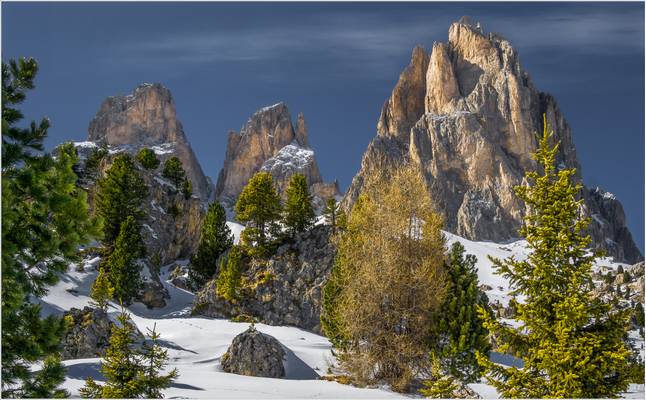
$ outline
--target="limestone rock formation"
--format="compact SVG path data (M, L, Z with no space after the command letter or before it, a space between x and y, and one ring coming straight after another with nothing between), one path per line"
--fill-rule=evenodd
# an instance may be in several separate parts
M261 322L272 325L291 325L321 334L320 317L322 306L322 291L331 271L334 260L335 250L329 239L331 228L326 226L316 226L312 230L298 235L293 242L282 245L269 260L252 261L247 265L243 274L244 278L249 284L239 302L233 303L228 302L216 294L216 284L215 280L208 283L195 297L193 314L222 318L230 318L245 315L253 316Z
M215 192L216 198L229 206L233 205L244 187L252 176L259 171L267 171L272 174L279 190L283 193L292 174L299 173L305 175L313 195L325 200L330 194L339 195L337 182L327 183L323 181L317 165L313 150L309 147L306 123L302 114L298 114L296 129L294 129L288 108L283 102L271 106L262 108L251 116L239 133L232 131L229 134L226 155L223 167L219 174Z
M224 371L241 375L274 378L283 378L285 375L285 369L283 364L286 354L279 341L271 336L257 331L252 324L246 331L236 336L233 340L231 345L225 354L221 357L221 365Z
M525 171L537 168L531 157L537 146L535 133L543 130L543 114L561 142L558 158L561 167L576 168L578 172L576 179L581 179L581 167L578 162L570 128L552 96L536 89L529 75L522 69L517 52L510 43L496 34L484 34L479 25L473 26L464 19L450 26L448 43L435 43L429 55L420 46L414 49L410 65L406 68L385 104L377 124L377 136L373 139L363 157L361 167L344 198L344 206L348 209L360 193L364 178L371 170L389 168L396 164L411 162L419 165L426 177L433 200L444 215L447 230L472 240L506 241L517 237L524 213L524 206L514 193L513 187L523 183ZM594 218L590 230L596 248L601 248L619 261L634 262L642 258L627 228L621 204L611 195L600 190L584 188L585 213Z
M160 84L142 84L137 87L132 94L125 96L115 96L107 98L100 107L96 115L89 124L88 133L88 140L100 144L115 146L120 146L133 153L143 147L150 147L157 152L162 162L172 156L176 156L181 160L189 178L192 182L194 193L204 201L209 199L212 189L212 185L210 181L204 174L183 131L182 125L177 118L174 101L169 90Z
M63 360L101 357L105 355L112 329L117 322L112 321L106 312L99 309L86 306L82 309L73 308L64 314L64 318L69 322L69 326L62 341L62 346L61 357ZM134 339L136 343L143 343L144 337L134 324L130 324L134 327Z

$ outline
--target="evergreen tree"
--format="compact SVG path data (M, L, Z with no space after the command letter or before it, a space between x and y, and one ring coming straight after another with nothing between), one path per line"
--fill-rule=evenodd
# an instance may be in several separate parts
M148 148L142 148L137 155L137 159L141 165L145 168L149 170L153 170L158 168L160 164L160 160L157 157L154 151Z
M526 238L531 252L526 260L520 261L510 258L506 260L492 259L497 272L509 280L513 295L523 295L526 301L517 303L515 317L521 326L511 327L496 320L481 307L480 312L486 327L497 336L500 342L499 352L510 352L525 363L522 369L514 367L505 368L492 362L482 353L478 353L478 361L486 372L486 378L503 397L557 398L561 397L578 398L615 397L628 387L627 360L630 352L624 342L627 325L627 314L625 310L617 310L613 305L593 296L592 267L596 255L589 252L590 237L582 234L590 220L578 216L583 200L576 200L582 185L572 183L575 169L556 170L555 161L559 145L550 145L553 135L544 123L544 132L534 157L543 171L526 173L528 185L516 187L516 194L527 204L527 213L520 234Z
M165 161L164 166L162 173L162 176L170 180L175 186L179 190L181 190L183 184L186 179L186 174L181 161L177 157L173 156Z
M216 288L217 294L230 302L236 302L240 297L241 277L243 264L242 263L242 249L237 245L232 247L227 256L226 265L222 259L216 284Z
M144 344L141 356L142 369L140 370L138 378L142 389L143 398L163 398L162 390L170 387L171 383L178 377L178 370L175 368L167 374L161 374L168 363L168 353L158 344L159 335L156 331L156 323L151 331L150 328L148 334L149 340Z
M242 233L241 238L243 244L251 248L255 247L254 252L259 255L265 255L270 251L272 246L270 239L275 238L279 231L278 222L280 218L281 210L280 198L274 187L272 176L269 172L257 172L250 180L243 190L235 206L236 217L241 223L246 223L246 227Z
M635 306L634 313L634 323L639 327L644 327L645 321L644 308L642 304L643 303L638 302Z
M37 64L32 58L2 64L2 318L2 397L60 397L66 394L65 390L56 388L64 381L65 369L59 359L60 341L65 330L65 322L57 317L40 318L40 305L34 304L32 298L46 295L48 286L57 282L59 273L65 271L70 263L78 260L78 246L87 243L101 231L98 221L89 217L86 193L76 186L77 177L72 168L79 161L74 148L70 143L59 147L56 158L41 152L49 123L45 118L38 124L32 122L29 128L21 128L15 125L23 119L22 113L15 107L24 100L26 91L34 87L33 82L38 69ZM31 370L39 362L41 368Z
M192 182L190 181L191 180L185 179L182 185L182 195L183 193L185 199L189 200L192 194Z
M108 301L114 297L114 288L111 286L108 275L103 268L99 268L99 273L96 278L91 288L90 296L93 300L94 305L95 305L102 310L107 311Z
M142 369L142 364L134 348L134 329L130 322L129 316L123 308L118 318L119 325L112 328L108 348L101 364L101 371L106 381L105 385L99 385L91 378L86 379L86 385L80 390L81 398L140 398L144 391L143 382L139 379Z
M98 181L97 185L96 208L97 213L103 220L103 243L111 249L121 229L121 225L130 215L139 221L144 216L143 203L148 191L147 186L137 170L131 156L124 154L118 154L103 178Z
M431 373L429 379L424 381L424 388L420 390L421 394L427 397L436 398L456 398L455 393L459 388L459 385L453 376L443 374L444 370L441 363L437 358L433 357L431 363Z
M207 214L203 222L200 239L197 250L191 259L189 274L193 287L200 288L215 276L217 269L217 261L220 256L233 245L233 236L230 229L226 223L226 212L223 206L218 202L210 203Z
M110 283L114 291L114 297L124 304L130 304L137 295L142 285L140 274L141 267L137 260L145 255L140 232L140 226L133 216L128 216L122 225L119 235L116 240L113 252L109 256L103 267L107 269Z
M284 208L284 212L283 223L292 237L297 233L303 232L309 229L314 225L315 219L315 215L312 203L312 196L310 195L305 176L301 174L294 174L291 178L286 193L287 197Z
M477 380L480 374L476 358L476 350L486 354L490 349L488 338L488 331L482 326L482 321L477 312L477 306L488 309L488 300L485 294L478 289L478 280L476 266L477 258L470 254L464 255L465 249L459 242L455 242L450 249L447 265L449 287L448 292L452 294L446 298L437 328L439 335L437 352L438 354L437 361L442 366L444 374L453 376L463 382L472 382Z
M341 208L339 203L337 202L335 198L331 197L326 202L323 212L326 224L332 227L332 233L335 234L338 229L343 229L345 225L346 221L345 213Z

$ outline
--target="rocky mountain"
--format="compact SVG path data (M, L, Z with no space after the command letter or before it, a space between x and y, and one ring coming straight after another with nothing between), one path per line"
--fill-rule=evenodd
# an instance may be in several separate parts
M560 141L559 163L561 167L576 168L581 180L581 167L577 159L571 130L553 97L536 89L528 73L521 66L518 54L508 41L494 33L485 34L480 26L464 18L450 26L447 43L435 43L429 54L421 46L414 49L410 65L403 71L390 97L384 104L377 126L377 135L371 142L363 157L360 169L344 198L344 206L349 207L361 191L363 179L371 170L390 167L399 163L412 162L420 165L426 177L432 197L443 214L447 230L472 240L504 241L517 237L524 213L524 207L514 193L513 187L523 182L525 171L537 168L530 156L537 148L536 132L543 132L543 113ZM584 187L585 213L593 219L590 230L595 247L603 249L619 261L635 262L643 258L627 228L622 206L614 196L600 189Z
M156 151L162 161L172 156L176 156L181 160L189 178L192 182L194 193L204 201L208 200L212 191L212 183L204 174L196 157L183 131L182 125L177 118L174 101L169 90L160 84L151 84L145 83L140 85L130 95L108 97L101 105L96 115L89 124L88 133L88 140L96 143L120 147L127 151L133 153L144 147L149 147Z
M234 131L229 132L226 154L224 165L218 176L215 193L216 198L230 206L234 203L248 181L257 171L270 171L279 189L283 193L293 173L302 173L306 178L312 193L320 201L339 194L338 184L324 182L319 171L313 151L309 146L307 128L303 114L299 113L295 130L287 106L282 102L271 106L262 108L252 115L238 133Z

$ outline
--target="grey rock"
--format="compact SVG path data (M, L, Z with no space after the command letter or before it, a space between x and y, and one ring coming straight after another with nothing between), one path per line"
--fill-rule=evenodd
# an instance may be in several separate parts
M64 314L64 318L71 323L62 341L62 347L61 356L62 360L103 357L109 344L109 340L113 327L116 326L116 322L112 321L106 312L97 308L86 307L82 309L73 308ZM134 329L133 338L136 344L140 344L144 342L144 337L134 324L130 323Z
M331 229L326 226L316 226L311 230L297 236L294 241L283 245L278 248L275 255L265 261L254 261L249 263L243 275L253 289L245 292L240 302L234 303L227 302L216 294L216 281L212 281L196 294L193 309L194 314L223 318L229 318L241 315L250 315L267 324L274 325L293 325L316 333L321 333L320 316L322 308L322 291L331 271L336 252L329 240Z
M231 345L221 359L221 363L222 369L226 372L242 375L275 378L283 378L285 375L285 369L283 364L286 354L279 341L273 337L258 331L252 326L248 329L234 338Z

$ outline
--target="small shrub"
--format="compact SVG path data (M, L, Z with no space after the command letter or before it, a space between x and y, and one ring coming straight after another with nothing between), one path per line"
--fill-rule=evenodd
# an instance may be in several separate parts
M254 317L247 314L240 314L230 319L232 322L249 323L256 323L258 322Z
M137 159L142 166L148 170L152 170L157 169L160 164L160 162L156 155L154 151L148 148L144 148L139 151L137 155Z

